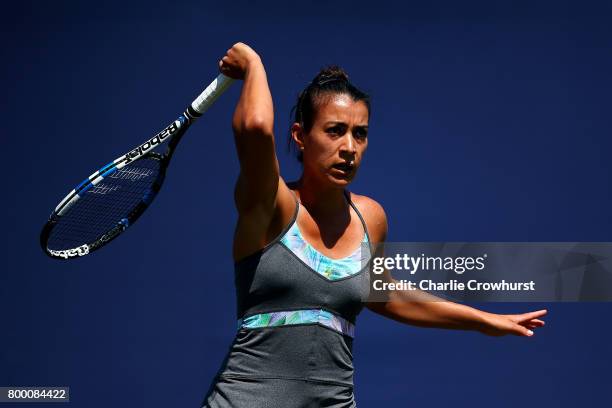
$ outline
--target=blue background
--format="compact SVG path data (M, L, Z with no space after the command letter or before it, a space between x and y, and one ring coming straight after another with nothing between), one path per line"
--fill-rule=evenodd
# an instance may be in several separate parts
M250 4L246 1L209 2L111 1L103 2L22 2L2 5L2 93L3 198L2 269L0 276L0 385L71 386L72 407L197 407L234 336L235 318L231 241L235 217L231 194L238 169L230 127L231 114L240 90L235 85L190 131L178 148L162 193L139 222L113 244L92 255L68 263L47 259L38 246L38 232L52 209L70 189L97 168L169 124L216 74L216 62L236 40L248 43L263 57L275 103L278 152L285 179L297 178L300 167L285 148L289 114L298 93L324 64L342 64L357 85L371 93L373 102L369 151L352 190L375 198L385 207L390 223L389 241L612 241L612 195L610 191L612 32L610 2L457 1L332 3L313 1ZM604 405L609 398L611 348L610 303L570 304L482 304L485 310L508 313L548 307L547 326L531 338L491 338L476 333L413 328L364 311L359 318L355 343L356 395L359 407L392 406L443 407L451 403L481 407Z

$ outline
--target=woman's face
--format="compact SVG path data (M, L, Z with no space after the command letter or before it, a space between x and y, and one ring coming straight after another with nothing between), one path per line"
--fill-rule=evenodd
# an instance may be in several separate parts
M324 182L342 186L349 184L355 176L367 146L368 120L369 113L366 104L362 101L354 101L348 94L334 94L329 96L324 95L316 111L312 127L306 135L296 123L292 129L294 139L303 153L304 171Z

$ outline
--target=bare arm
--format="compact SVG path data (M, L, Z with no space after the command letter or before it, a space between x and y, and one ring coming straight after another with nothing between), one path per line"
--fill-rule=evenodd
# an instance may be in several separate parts
M542 310L514 315L501 315L490 313L457 303L443 300L421 290L407 291L394 290L390 293L387 302L372 302L367 305L369 309L384 316L400 322L422 327L441 328L463 330L475 330L493 336L500 336L511 334L522 336L533 336L533 329L544 326L544 322L537 318L546 314L546 310ZM385 281L392 282L394 278L386 278Z
M232 123L236 147L240 164L240 174L236 191L236 204L240 214L251 211L256 207L264 207L271 208L275 197L279 175L278 163L275 152L273 128L274 116L272 98L268 85L266 73L262 62L258 54L244 43L238 43L230 48L219 64L221 72L236 79L243 79L243 84L241 94L234 113Z
M233 78L243 80L242 91L233 116L232 125L240 167L240 171L235 190L235 203L239 214L234 243L234 256L235 260L256 251L265 245L268 235L268 230L274 217L279 215L279 204L281 211L280 218L293 212L289 207L294 204L289 191L280 177L278 161L276 156L273 131L274 119L273 103L267 80L267 76L261 59L255 51L245 44L237 43L230 48L219 64L221 72Z
M511 334L522 336L531 336L535 328L544 326L544 322L538 318L546 314L546 309L522 314L510 315L502 315L490 313L464 305L444 300L426 292L418 290L387 290L382 299L373 300L366 305L371 311L400 322L421 327L425 327L479 331L485 334L496 336ZM387 233L387 220L383 209L377 203L371 207L372 221L371 233L374 237L373 242L384 243ZM382 275L372 275L373 279L380 279L384 282L397 282L386 269ZM374 256L384 256L381 245Z

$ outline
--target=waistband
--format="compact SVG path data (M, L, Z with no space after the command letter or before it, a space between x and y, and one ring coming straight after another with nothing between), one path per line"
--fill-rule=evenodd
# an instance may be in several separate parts
M355 327L351 322L324 309L306 309L302 310L278 311L253 315L244 318L238 319L237 324L238 331L242 328L247 329L254 329L268 327L273 327L310 324L318 324L331 329L344 335L354 338Z

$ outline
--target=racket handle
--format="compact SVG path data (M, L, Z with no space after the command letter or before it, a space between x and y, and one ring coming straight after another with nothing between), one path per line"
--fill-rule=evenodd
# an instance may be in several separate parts
M220 73L203 92L192 102L191 107L198 115L198 116L204 113L215 101L235 80Z

